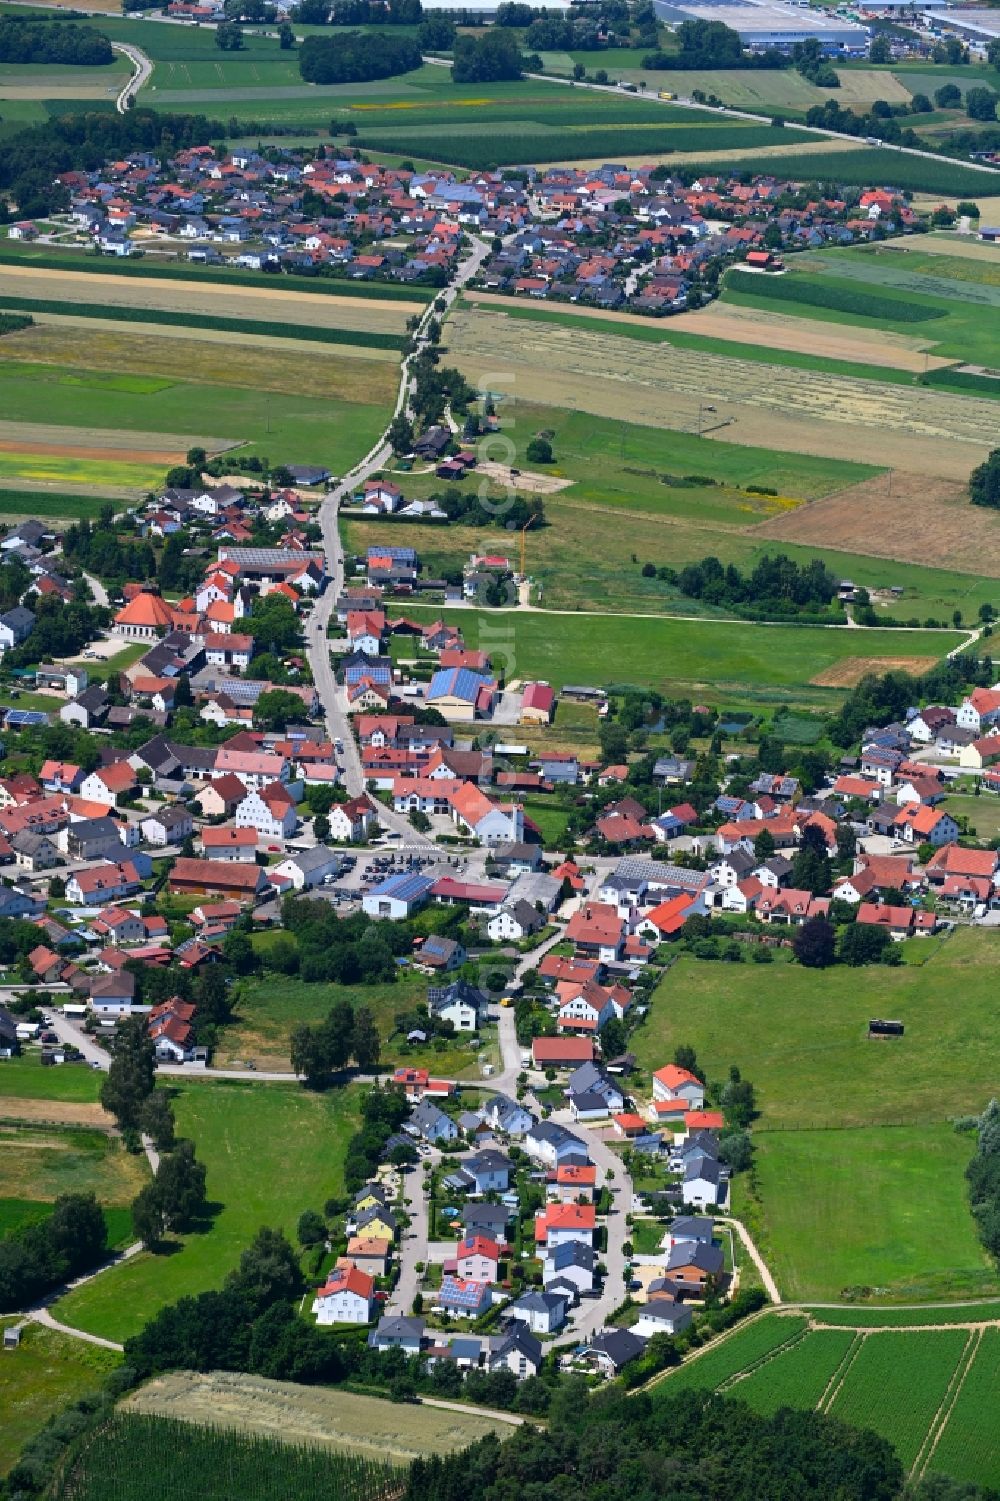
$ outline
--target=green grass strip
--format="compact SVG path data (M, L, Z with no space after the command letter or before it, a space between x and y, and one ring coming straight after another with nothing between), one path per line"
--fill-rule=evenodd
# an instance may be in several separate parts
M283 338L303 339L315 342L396 350L402 350L404 338L400 335L320 328L314 326L192 314L159 309L144 309L57 300L2 297L0 307L26 311L148 324L158 324L244 333Z
M994 398L1000 398L1000 377L991 377L958 370L951 367L942 367L928 372L922 379L922 383L942 388Z
M795 273L771 276L736 269L729 272L726 279L726 290L760 299L802 304L845 313L855 317L893 320L902 323L914 323L946 317L947 310L910 301L905 298L867 292L853 287L838 285L820 278L812 279Z
M307 291L322 294L365 299L377 298L395 301L429 302L437 293L436 289L379 282L359 282L328 277L254 272L241 269L201 268L190 264L171 266L151 264L146 261L116 257L112 260L77 251L68 251L62 254L42 252L31 246L20 247L16 242L0 239L0 261L26 261L39 268L63 270L71 269L97 275L134 276L139 278L209 282L244 285L271 290Z

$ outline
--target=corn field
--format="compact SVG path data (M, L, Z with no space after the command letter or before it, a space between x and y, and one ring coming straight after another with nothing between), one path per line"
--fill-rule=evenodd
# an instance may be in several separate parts
M402 1495L406 1474L388 1464L319 1447L286 1443L274 1438L136 1414L117 1414L89 1441L57 1491L57 1501L160 1501L168 1495L191 1501L283 1501L387 1501Z

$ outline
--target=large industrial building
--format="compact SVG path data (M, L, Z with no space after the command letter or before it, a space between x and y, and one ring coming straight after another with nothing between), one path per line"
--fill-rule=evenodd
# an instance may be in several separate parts
M691 0L654 0L655 9L662 20L675 26L686 20L719 21L740 35L744 47L755 52L771 50L790 51L793 46L810 38L819 40L824 52L830 55L863 56L867 54L869 38L867 28L858 23L846 21L827 12L798 5L785 5L766 0Z
M1000 36L1000 10L992 9L949 9L948 14L937 19L939 24L943 25L968 41L982 45L986 44Z

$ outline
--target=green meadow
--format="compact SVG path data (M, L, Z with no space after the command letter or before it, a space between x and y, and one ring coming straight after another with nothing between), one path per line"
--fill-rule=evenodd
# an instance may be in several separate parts
M61 1321L121 1342L139 1330L154 1312L183 1295L218 1287L261 1225L278 1226L291 1236L303 1208L320 1208L328 1198L343 1191L343 1163L346 1144L357 1123L357 1093L353 1089L313 1095L297 1085L249 1084L191 1081L172 1090L179 1134L194 1140L198 1156L207 1166L207 1193L214 1212L205 1227L178 1239L165 1254L142 1253L64 1297L55 1307Z
M24 1445L40 1431L51 1418L68 1404L87 1394L100 1391L106 1376L121 1360L116 1352L89 1344L39 1325L31 1324L24 1329L18 1349L4 1352L0 1367L0 1411L4 1415L0 1427L0 1477L11 1469ZM4 1328L18 1321L4 1318L0 1323Z
M535 612L423 608L408 612L461 625L469 648L490 651L496 667L508 677L541 678L559 687L566 683L647 685L668 692L695 692L716 701L737 696L775 702L835 703L839 695L810 685L810 679L844 658L877 660L902 653L936 658L962 641L955 632L908 632L904 637L883 628L856 632L820 627L745 624L737 621Z
M375 441L385 424L385 408L373 402L325 399L297 394L179 380L121 380L109 404L106 371L76 370L68 380L66 369L0 358L0 402L6 422L53 423L96 431L112 421L116 430L183 435L200 432L209 421L213 434L234 443L246 444L245 452L268 454L290 462L325 463L333 469L346 468ZM147 486L162 479L159 465L136 479L129 473L119 478L116 464L103 465L91 460L69 460L57 455L33 461L39 478L70 481L69 467L86 466L87 482ZM0 480L8 473L30 478L19 455L0 455ZM142 466L122 463L123 471ZM106 469L109 477L103 479L96 471ZM8 458L14 467L3 467Z

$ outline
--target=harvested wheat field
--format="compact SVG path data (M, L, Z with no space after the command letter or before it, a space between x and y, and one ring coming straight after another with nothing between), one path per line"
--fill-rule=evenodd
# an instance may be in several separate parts
M919 238L919 251L924 254L930 254L959 259L966 259L987 262L1000 267L1000 246L993 243L978 240L975 236L954 234L950 235L930 233ZM888 239L883 242L886 248L897 249L917 249L910 236L903 239Z
M496 482L502 488L537 494L553 494L572 486L574 480L537 472L521 470L515 478L507 465L491 461L482 461L477 464L476 473Z
M810 679L810 683L815 686L842 689L854 687L868 673L882 674L891 671L899 671L918 676L937 664L938 658L924 655L875 657L847 656L832 664Z
M921 373L926 369L954 364L953 360L922 353L933 340L876 329L856 328L752 308L738 304L717 303L706 309L678 314L670 319L669 329L765 347Z
M0 296L58 300L134 308L297 324L304 326L386 333L404 333L407 317L425 310L422 303L394 302L383 299L343 297L267 287L256 288L218 283L198 285L186 280L154 280L135 275L101 275L98 286L92 273L7 264L0 266Z
M580 409L620 420L697 432L721 441L886 465L926 475L965 480L971 468L985 459L996 437L996 405L988 399L960 397L928 389L826 374L643 343L602 330L516 320L489 309L463 309L448 324L448 355L470 380L522 400Z
M115 1128L114 1119L97 1103L15 1096L7 1095L0 1100L0 1120L34 1125L47 1124L62 1126L74 1126L111 1131Z
M458 1412L414 1404L398 1403L328 1388L302 1386L251 1375L223 1372L176 1372L154 1379L124 1402L126 1409L193 1423L203 1423L272 1435L290 1442L322 1443L341 1450L407 1462L419 1456L453 1452L489 1434L508 1436L517 1419L506 1422L473 1412Z
M106 372L159 376L185 383L219 385L364 403L391 403L397 387L398 356L395 352L336 346L336 353L321 345L263 336L241 346L238 360L233 360L233 335L161 325L120 325L110 321L66 318L53 322L45 321L4 337L0 350L3 360ZM81 339L75 327L86 327L86 337Z
M994 511L970 505L965 485L894 471L891 478L880 476L800 506L796 511L760 523L754 535L800 543L990 577L1000 577L1000 517Z
M201 446L211 457L239 445L235 440L201 436L107 429L92 431L77 427L0 420L0 452L25 453L95 460L105 459L123 463L174 464L192 447Z

